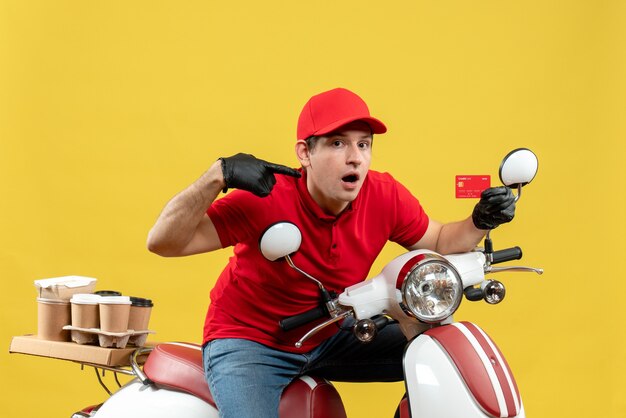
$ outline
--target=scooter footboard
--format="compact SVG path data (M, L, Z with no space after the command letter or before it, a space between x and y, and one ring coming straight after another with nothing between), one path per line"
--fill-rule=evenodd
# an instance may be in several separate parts
M413 418L426 417L516 417L521 418L525 416L520 395L512 373L504 357L488 335L477 326L468 322L460 322L431 329L417 337L408 345L405 352L404 367L411 414Z

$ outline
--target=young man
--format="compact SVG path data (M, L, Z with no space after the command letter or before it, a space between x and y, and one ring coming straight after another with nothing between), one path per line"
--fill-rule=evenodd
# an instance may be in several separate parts
M195 182L176 196L168 203L149 234L149 250L164 256L184 256L234 246L234 254L213 289L204 329L204 361L207 380L222 417L277 417L280 395L289 382L301 374L313 374L333 380L356 381L402 381L402 353L406 341L396 325L386 326L374 342L363 346L350 334L329 326L296 349L294 343L303 335L303 330L281 331L278 320L310 310L319 303L318 287L283 263L264 260L258 248L259 237L267 227L279 221L289 221L299 226L303 236L301 247L293 259L298 267L322 281L328 290L340 293L346 287L365 279L373 262L387 241L391 240L409 249L426 248L443 254L470 251L482 238L487 230L511 220L514 214L514 197L508 188L492 188L484 192L471 217L459 222L442 224L429 218L416 198L389 174L370 171L373 137L386 131L385 124L371 116L368 107L360 97L345 89L334 89L314 96L306 103L299 117L295 150L302 169L297 170L267 162L245 154L219 159ZM218 193L229 188L239 189L217 200Z

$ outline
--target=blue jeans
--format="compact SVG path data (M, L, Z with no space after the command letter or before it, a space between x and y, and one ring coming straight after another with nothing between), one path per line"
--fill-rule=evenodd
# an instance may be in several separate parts
M204 368L207 381L222 418L278 418L278 406L283 389L294 379L305 374L317 376L336 381L359 382L373 381L387 382L404 380L402 360L406 339L395 323L384 328L373 342L363 345L349 331L341 331L308 353L299 354L281 351L252 341L241 339L222 339L214 340L206 344L203 350Z

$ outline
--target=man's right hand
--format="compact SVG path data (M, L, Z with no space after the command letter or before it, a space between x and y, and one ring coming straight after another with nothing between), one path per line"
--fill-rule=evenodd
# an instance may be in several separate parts
M281 165L275 164L262 160L256 158L249 154L239 153L231 157L221 158L222 171L225 183L224 193L229 188L236 188L248 191L258 196L263 197L268 196L276 182L274 174L279 174L288 175L294 177L300 177L301 173L294 169Z

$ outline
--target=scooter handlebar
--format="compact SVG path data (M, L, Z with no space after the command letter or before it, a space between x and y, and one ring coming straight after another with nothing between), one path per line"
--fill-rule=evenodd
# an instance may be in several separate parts
M496 251L493 252L492 258L493 256L492 264L502 263L503 262L521 259L523 254L522 249L518 246L510 248Z
M289 317L283 319L279 321L280 328L284 331L289 331L299 327L313 321L324 317L328 315L327 309L323 306L319 306L312 309L296 315Z

